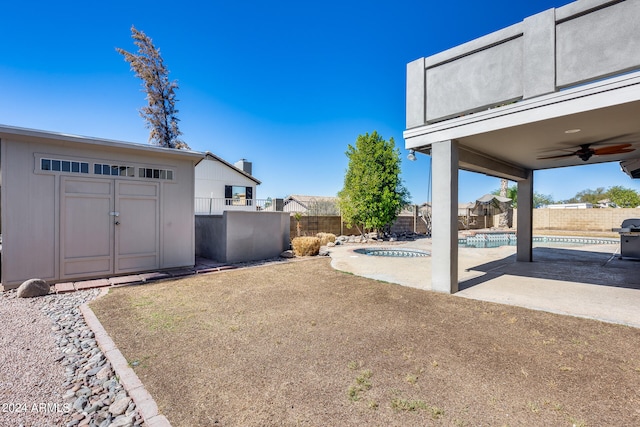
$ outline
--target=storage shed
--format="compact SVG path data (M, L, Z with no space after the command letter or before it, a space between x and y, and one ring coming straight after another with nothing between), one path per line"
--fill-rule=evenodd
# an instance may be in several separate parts
M162 148L145 144L136 144L5 126L0 126L0 188L2 248L0 270L3 290L15 288L28 278L38 278L51 282L69 281L189 266L195 263L194 208L194 167L203 157L202 153Z

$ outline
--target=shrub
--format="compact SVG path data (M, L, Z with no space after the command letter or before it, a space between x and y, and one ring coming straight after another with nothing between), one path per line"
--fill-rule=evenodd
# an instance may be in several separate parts
M321 244L320 243L320 239L316 237L297 237L292 240L292 244L293 250L296 256L313 256L318 255Z
M336 241L336 237L334 234L321 232L316 235L316 237L320 239L320 245L322 246L326 246L328 242L334 242Z

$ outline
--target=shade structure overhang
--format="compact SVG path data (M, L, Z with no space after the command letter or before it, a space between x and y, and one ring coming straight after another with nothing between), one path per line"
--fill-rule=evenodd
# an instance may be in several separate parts
M526 176L526 170L536 170L626 160L640 157L640 71L532 99L406 130L404 134L407 148L430 155L432 143L453 139L458 142L460 151L459 168L517 181ZM580 144L593 144L593 148L615 145L630 144L632 151L592 156L586 161L576 155L560 157L553 156L570 153L580 148Z
M519 23L426 58L420 58L407 64L407 75L405 149L432 155L433 211L433 256L432 289L453 294L458 290L457 228L458 168L516 181L518 194L518 226L517 261L532 261L533 172L537 170L640 158L640 25L640 1L579 0L559 8L547 10L528 17Z

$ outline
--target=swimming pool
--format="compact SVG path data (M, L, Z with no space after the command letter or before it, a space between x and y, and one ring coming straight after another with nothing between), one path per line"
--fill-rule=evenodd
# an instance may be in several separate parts
M550 246L555 247L571 247L598 244L618 244L620 240L611 238L599 238L560 236L533 236L533 242L534 246L539 246L546 247ZM488 233L486 234L480 233L473 236L458 239L458 246L462 248L494 248L504 246L516 246L517 242L516 235L512 233L500 234Z
M370 256L398 257L427 257L431 255L430 252L416 249L396 248L362 248L360 249L355 249L354 252L365 255Z

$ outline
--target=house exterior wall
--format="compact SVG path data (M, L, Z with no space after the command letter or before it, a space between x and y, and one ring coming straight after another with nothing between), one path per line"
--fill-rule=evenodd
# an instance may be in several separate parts
M256 182L233 168L217 160L210 158L206 158L195 167L195 195L196 199L212 199L218 201L225 199L225 186L234 186L251 187L253 200L257 199L256 192ZM254 202L249 204L240 206L233 205L228 207L228 209L238 210L255 211L257 206ZM226 208L224 205L217 206L212 213L219 214ZM201 210L197 206L196 211Z
M308 209L297 201L295 200L290 200L284 205L283 210L285 212L293 213L298 212L303 213L307 211Z
M152 197L158 201L156 224L151 229L158 229L157 265L159 269L193 265L195 260L193 196L194 186L194 165L199 157L193 153L187 155L171 153L166 150L140 149L133 145L119 143L112 146L102 143L83 143L74 138L67 140L57 137L49 139L41 133L37 136L0 134L2 187L1 198L1 219L3 234L2 267L2 285L4 289L14 288L25 280L36 277L50 282L63 281L61 250L63 245L73 243L64 239L61 234L62 181L70 177L90 181L108 180L115 192L116 183L157 183L157 194ZM56 171L41 171L40 158L61 159L89 163L89 173L75 173ZM130 165L135 168L135 177L97 175L93 173L93 163L116 165ZM173 181L138 177L138 167L173 170ZM74 237L66 239L90 240L95 237L74 231L74 224L67 221L65 227L69 230L65 235ZM104 221L116 221L115 217L106 212ZM82 274L73 280L99 276ZM130 191L124 185L123 192ZM143 217L135 220L144 222Z

